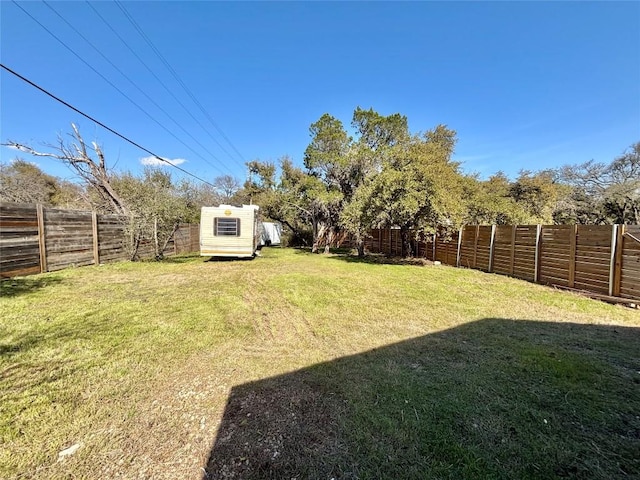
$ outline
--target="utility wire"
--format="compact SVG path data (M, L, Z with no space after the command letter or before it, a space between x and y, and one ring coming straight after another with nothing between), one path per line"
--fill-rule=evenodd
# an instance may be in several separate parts
M52 6L46 1L42 2L50 9L63 21L79 36L89 45L106 61L126 79L154 105L161 111L177 126L185 133L206 152L221 163L227 168L230 168L203 145L188 131L180 124L167 112L152 98L144 91L127 75L107 57L90 41L81 33ZM212 167L217 169L215 165L211 164L207 159L199 155L204 161Z
M14 0L13 3L28 16L46 31L83 63L106 82L110 85L140 110L151 120L163 129L179 142L196 155L205 160L200 154L174 134L174 133L163 125L143 108L97 70L86 61L69 46L23 8ZM212 165L210 165L220 173L225 174L220 169Z
M218 132L227 142L241 159L246 163L246 161L242 155L231 141L225 134L198 100L182 80L177 73L160 52L138 24L125 8L119 0L115 0L116 4L153 51L155 52L158 57L169 71L177 82L181 85L184 90L196 105ZM226 153L230 155L228 151L216 140L216 142Z
M42 92L53 99L71 109L77 113L90 120L115 135L157 159L202 182L215 188L215 185L197 176L161 157L108 126L91 116L87 114L65 101L51 93L45 89L1 63L0 62L0 67Z
M148 71L159 83L165 90L185 111L209 136L229 157L232 160L238 163L238 160L233 157L219 142L216 138L212 136L208 129L198 120L184 104L173 92L156 74L132 48L122 37L117 31L99 12L88 0L84 1L103 22L117 37ZM244 167L243 163L239 162L242 167Z

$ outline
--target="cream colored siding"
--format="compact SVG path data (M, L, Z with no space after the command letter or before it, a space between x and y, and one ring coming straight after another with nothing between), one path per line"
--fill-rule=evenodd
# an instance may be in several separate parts
M257 214L257 207L253 206L237 207L222 205L218 207L203 207L201 213L200 244L201 256L229 256L240 257L253 256L256 248L254 239ZM231 219L236 219L239 224L240 235L235 234L231 231L232 224ZM218 224L220 231L216 236L216 218L221 219Z

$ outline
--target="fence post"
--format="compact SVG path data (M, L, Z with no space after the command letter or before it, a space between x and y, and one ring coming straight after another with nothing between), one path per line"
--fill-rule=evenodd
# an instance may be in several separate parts
M618 224L612 225L611 248L609 275L609 285L608 294L613 297L615 271L616 251L617 240L617 236Z
M436 245L437 239L437 235L435 232L433 235L433 261L435 262L437 258L436 259L437 253L437 243Z
M619 225L617 229L616 242L615 262L613 280L613 287L612 296L620 296L621 284L622 269L623 253L624 243L625 225Z
M534 282L538 283L540 268L540 263L541 241L541 236L542 224L537 224L536 237L535 255L534 262Z
M99 265L99 244L98 231L97 214L94 210L92 213L92 223L93 245L93 259L95 265Z
M572 226L571 230L570 242L569 263L568 282L568 286L573 289L575 282L575 272L576 254L576 250L577 236L578 224Z
M459 267L460 265L461 245L463 232L464 230L464 225L460 228L457 248L456 263L456 267Z
M512 228L511 244L510 261L510 270L509 268L510 275L514 275L515 250L515 244L517 228L517 225L513 225Z
M39 243L40 263L40 267L41 273L47 272L48 268L47 264L46 247L45 235L44 214L44 210L42 205L38 203L37 208L38 236Z
M492 272L493 263L494 245L496 226L494 223L491 230L490 245L489 259L488 266L488 273Z
M473 268L476 269L477 267L477 250L479 233L480 224L476 225L474 243L473 265Z

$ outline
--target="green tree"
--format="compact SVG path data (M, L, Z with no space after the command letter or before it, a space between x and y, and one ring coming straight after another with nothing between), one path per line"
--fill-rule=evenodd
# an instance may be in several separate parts
M538 223L551 224L554 220L554 213L557 209L559 203L566 193L566 189L558 181L556 173L550 170L545 170L539 172L521 171L518 178L511 185L509 192L509 196L515 201L519 208L518 215L513 219L519 221L516 223Z
M115 189L127 205L130 214L128 218L128 228L131 239L130 246L130 256L133 261L139 257L139 249L144 239L151 239L153 243L155 259L162 260L165 250L181 223L186 223L194 219L194 205L189 203L188 190L175 185L169 173L158 167L146 167L143 176L139 177L128 173L113 178L112 183Z
M339 217L341 226L351 233L355 237L357 251L359 256L364 255L364 241L370 229L376 222L376 218L379 212L374 211L370 201L375 189L380 184L371 180L377 177L392 154L393 150L409 143L410 138L407 118L397 113L387 116L382 115L372 109L367 110L357 107L354 112L351 123L358 135L357 141L353 142L345 156L345 163L350 166L346 181L347 188L343 188L344 204Z
M458 164L451 159L455 143L455 131L440 125L424 134L412 136L403 141L386 146L382 166L358 191L354 197L353 204L346 209L345 219L359 228L364 226L383 227L396 226L400 228L402 240L402 256L409 256L413 255L411 231L434 231L437 225L455 226L461 223L464 213L464 205L462 201L462 182ZM363 216L358 219L358 212Z
M491 224L506 225L520 223L524 213L515 201L510 195L511 183L507 177L501 171L484 181L479 180L474 176L465 176L463 184L463 198L466 204L465 224Z

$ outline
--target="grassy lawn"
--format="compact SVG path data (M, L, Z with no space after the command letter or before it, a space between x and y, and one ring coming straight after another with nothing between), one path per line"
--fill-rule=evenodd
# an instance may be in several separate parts
M340 255L325 256L287 249L265 249L263 257L250 261L208 261L199 257L178 258L159 263L124 263L75 269L1 282L0 310L0 478L114 478L191 479L249 478L378 479L640 478L640 312L513 279L464 269L361 261ZM58 458L59 451L78 444L75 454Z

